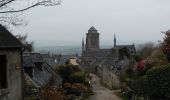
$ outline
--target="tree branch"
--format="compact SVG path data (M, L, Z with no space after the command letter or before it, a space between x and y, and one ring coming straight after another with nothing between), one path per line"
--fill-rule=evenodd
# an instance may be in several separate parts
M0 0L0 24L7 25L7 26L10 25L18 26L23 25L25 26L27 24L26 21L25 23L23 19L19 17L19 14L23 14L21 13L23 12L37 6L52 6L59 5L61 4L61 0ZM22 6L17 6L20 5ZM24 2L21 2L22 1ZM29 2L30 1L32 2Z
M0 11L0 13L11 13L22 12L37 6L42 5L47 6L51 6L60 5L60 0L56 3L51 3L51 1L49 0L50 1L45 1L39 2L28 7L18 10L14 10L4 11ZM16 0L12 0L10 1L14 1ZM7 4L7 3L6 2L6 4Z
M16 0L11 0L2 4L0 4L0 7L2 7Z

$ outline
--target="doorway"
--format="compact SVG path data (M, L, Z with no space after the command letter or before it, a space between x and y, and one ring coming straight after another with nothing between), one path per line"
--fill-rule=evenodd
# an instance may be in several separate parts
M7 64L6 55L0 55L0 89L4 89L7 88Z

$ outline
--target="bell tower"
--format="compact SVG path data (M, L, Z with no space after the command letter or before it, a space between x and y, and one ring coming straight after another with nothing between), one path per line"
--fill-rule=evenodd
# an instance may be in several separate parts
M86 50L95 49L99 49L99 34L96 29L92 26L88 31L88 33L86 35Z

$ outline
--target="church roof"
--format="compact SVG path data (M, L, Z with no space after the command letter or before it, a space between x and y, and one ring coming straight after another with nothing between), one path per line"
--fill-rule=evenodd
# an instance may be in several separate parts
M116 45L116 48L120 49L125 48L126 48L130 51L131 51L135 52L136 50L134 45Z
M85 54L86 57L92 57L90 56L95 57L105 57L111 54L111 49L96 49L92 50L88 50Z
M0 25L0 48L21 48L22 46L21 42L7 30L4 26Z

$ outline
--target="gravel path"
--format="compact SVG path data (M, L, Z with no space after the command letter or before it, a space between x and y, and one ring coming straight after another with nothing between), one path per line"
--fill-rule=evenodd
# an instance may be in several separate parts
M92 81L93 90L95 93L95 94L91 96L86 100L123 100L114 94L114 93L115 92L106 88L100 84L100 78L97 76L93 74L91 74L92 78L92 79L91 83Z

